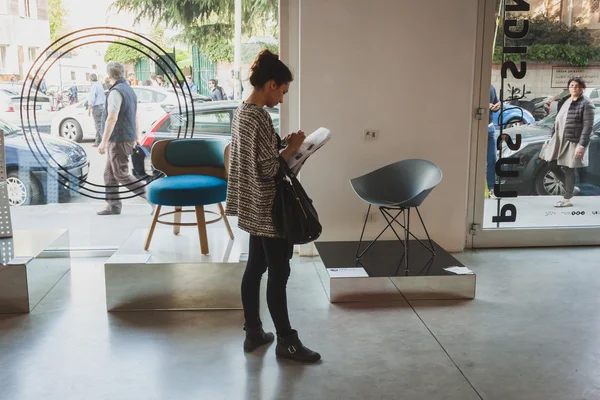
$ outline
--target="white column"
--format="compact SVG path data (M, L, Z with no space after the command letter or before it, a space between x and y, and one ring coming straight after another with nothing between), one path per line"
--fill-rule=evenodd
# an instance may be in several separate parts
M234 100L241 100L241 46L242 24L242 0L235 0L235 29L234 52L234 69L235 79Z
M567 24L569 28L572 27L573 19L573 0L569 0L568 9L568 19Z

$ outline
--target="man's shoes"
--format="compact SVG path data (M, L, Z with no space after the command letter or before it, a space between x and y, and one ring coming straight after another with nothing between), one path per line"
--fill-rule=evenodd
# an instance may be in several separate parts
M97 211L97 215L119 215L121 212L121 210L111 209L112 208L107 208L103 210L98 212Z
M97 147L100 145L97 143L95 143L91 146L93 147Z

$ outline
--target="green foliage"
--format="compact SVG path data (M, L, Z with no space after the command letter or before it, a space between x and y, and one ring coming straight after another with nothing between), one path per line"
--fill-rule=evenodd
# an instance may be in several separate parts
M588 29L575 26L569 27L557 19L542 14L530 19L529 32L525 38L518 40L506 39L506 46L528 46L528 51L524 59L533 61L546 62L560 62L569 65L585 66L591 61L600 61L600 49L593 45L593 39ZM498 33L493 59L494 63L502 63L502 46L504 37L502 24ZM507 54L505 59L517 62L521 60L521 55ZM515 32L521 29L522 21L518 28L514 28Z
M62 3L62 0L48 0L49 19L50 29L50 36L52 41L56 40L63 36L67 32L65 20L67 12Z
M550 45L548 44L544 45L534 44L528 48L528 53L524 56L527 60L543 62L560 62L568 65L581 66L589 65L589 61L600 61L600 48L593 46ZM502 48L496 47L493 62L498 63L502 63ZM511 60L517 62L521 60L520 55L510 54L506 54L506 60Z
M192 53L190 51L179 49L177 49L175 54L176 62L179 62L190 59L192 57Z
M234 58L234 46L232 41L213 41L199 47L201 52L213 61L227 61L232 62ZM241 55L242 63L252 63L257 55L259 53L264 49L268 49L276 54L279 50L277 45L265 43L253 43L251 44L242 44Z
M177 1L169 0L116 0L111 7L119 10L133 12L136 16L137 21L144 18L155 22L162 21L169 27L188 27L201 25L208 22L213 16L217 16L221 22L228 21L232 26L235 14L235 1L231 0L181 0ZM242 19L244 24L249 24L257 17L268 17L277 15L278 5L278 0L243 0L242 7Z
M171 28L179 28L183 33L174 39L192 45L197 45L202 52L210 58L216 61L231 61L233 57L233 40L234 32L235 0L181 0L176 2L171 0L116 0L112 7L117 9L134 13L137 20L148 19L156 23L162 23ZM242 7L242 30L247 37L256 33L268 30L267 25L268 20L276 20L278 11L278 0L243 0Z
M260 42L261 43L246 44L242 45L242 63L252 63L256 57L262 50L267 49L274 53L280 52L278 46L273 44Z
M119 40L109 45L104 57L105 62L116 61L122 63L136 62L143 58L147 58L140 50L147 52L149 51L131 40ZM132 46L133 48L129 47Z
M545 14L541 14L529 19L529 32L525 38L517 40L507 39L507 46L531 46L535 44L544 45L565 45L569 44L575 46L589 46L593 44L593 39L590 32L587 28L580 28L575 24L571 27L569 27L558 19L549 16ZM504 35L504 29L503 24L500 24L496 43L497 46L502 46ZM511 29L517 32L521 30L523 17L515 17L519 22L518 27Z
M213 38L212 40L208 40L200 42L199 48L201 53L208 57L210 59L214 61L233 61L234 57L234 46L232 41L221 38Z

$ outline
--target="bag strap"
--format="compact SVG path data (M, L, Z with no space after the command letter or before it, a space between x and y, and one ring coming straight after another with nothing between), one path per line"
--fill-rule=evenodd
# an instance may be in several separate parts
M279 159L280 166L280 170L284 176L288 176L290 178L296 178L295 174L292 172L287 162L283 157L279 156L278 161Z

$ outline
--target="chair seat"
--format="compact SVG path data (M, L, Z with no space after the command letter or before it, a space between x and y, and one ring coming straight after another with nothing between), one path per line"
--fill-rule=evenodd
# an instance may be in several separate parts
M200 175L181 175L177 176L169 176L154 181L148 186L147 191L148 200L153 204L164 206L201 206L224 202L227 194L227 181L216 177Z

